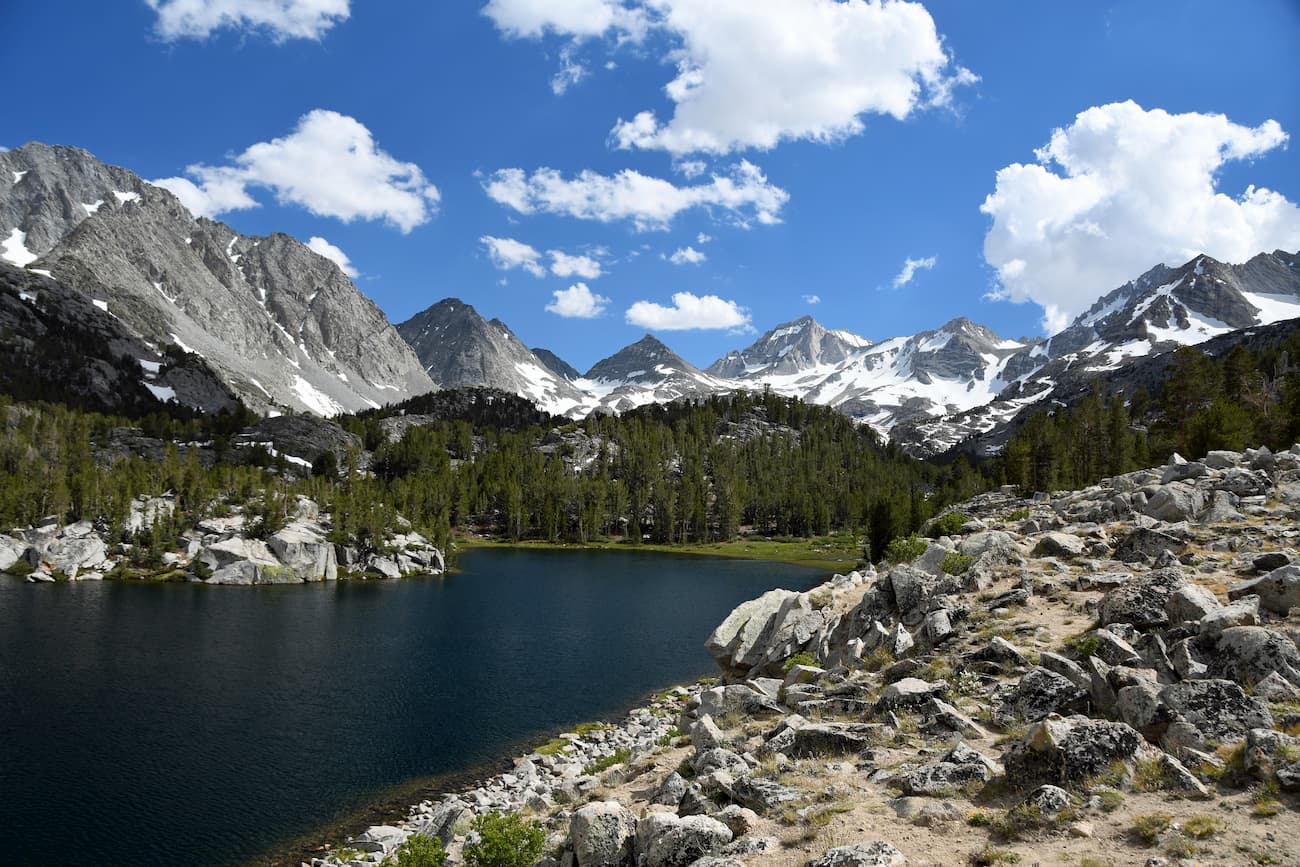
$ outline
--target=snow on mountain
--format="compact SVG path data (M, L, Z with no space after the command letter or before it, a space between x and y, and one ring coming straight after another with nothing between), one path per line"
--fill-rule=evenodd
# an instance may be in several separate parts
M655 337L647 335L641 340L598 362L573 384L588 394L582 408L588 412L598 409L605 411L620 412L650 403L666 402L685 397L699 397L728 392L743 388L742 384L704 372L683 359Z

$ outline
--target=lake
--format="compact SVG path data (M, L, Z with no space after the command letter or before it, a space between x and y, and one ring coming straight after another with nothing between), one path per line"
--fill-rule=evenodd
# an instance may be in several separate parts
M823 572L796 565L621 551L479 549L464 554L461 574L440 578L267 587L93 583L38 585L0 578L0 813L7 829L1 860L15 864L229 865L251 863L302 835L344 818L403 784L495 763L543 735L588 719L616 716L656 690L715 672L701 643L733 606L776 586L804 590L822 580Z

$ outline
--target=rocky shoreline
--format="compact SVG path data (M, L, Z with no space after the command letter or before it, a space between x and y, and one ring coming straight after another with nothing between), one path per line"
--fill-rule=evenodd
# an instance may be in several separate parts
M477 814L512 811L536 820L546 833L546 866L696 867L1039 863L1104 864L1298 864L1300 770L1300 590L1300 448L1284 452L1221 452L1111 479L1081 491L1023 497L1009 489L982 495L935 521L932 538L901 548L893 563L837 577L805 593L775 590L736 608L706 645L722 672L721 682L673 688L615 725L584 726L518 758L510 770L466 791L420 802L400 822L371 828L306 864L378 864L413 833L439 838L457 865Z
M397 578L418 575L442 575L446 569L443 552L407 525L389 533L381 545L368 549L331 541L332 517L309 498L299 496L285 507L283 526L273 532L257 534L255 521L239 506L231 506L223 516L208 518L179 533L180 548L159 551L153 570L133 570L142 536L177 514L175 495L134 499L120 532L116 534L105 524L82 521L67 526L52 518L40 526L16 529L0 536L0 572L23 577L32 584L136 577L230 585L296 584L344 579Z

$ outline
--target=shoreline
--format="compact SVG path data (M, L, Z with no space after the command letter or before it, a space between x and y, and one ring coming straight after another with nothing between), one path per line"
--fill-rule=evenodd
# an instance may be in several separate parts
M576 746L580 757L584 748L593 748L590 734L623 731L637 716L654 715L668 721L667 731L676 732L677 711L686 700L716 682L716 676L704 675L694 681L651 691L619 711L559 729L551 729L510 745L500 751L499 758L465 769L413 780L390 788L370 803L347 812L345 816L286 842L244 863L240 867L299 867L312 864L314 859L323 859L369 829L384 826L407 826L423 822L429 808L490 787L522 763L539 757L548 746L564 740ZM663 718L664 704L674 704L672 715ZM526 805L521 804L508 809L512 813L526 810Z

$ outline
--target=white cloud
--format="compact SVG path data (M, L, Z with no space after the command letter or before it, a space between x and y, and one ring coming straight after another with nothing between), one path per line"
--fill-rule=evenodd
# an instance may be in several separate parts
M514 38L536 38L548 33L580 39L600 36L610 31L617 31L625 38L639 39L646 31L645 11L624 4L621 0L489 0L483 11L501 31Z
M699 160L682 160L673 162L673 169L689 179L693 179L703 174L707 169L707 164Z
M277 42L298 38L318 40L331 28L350 17L350 0L145 0L157 14L156 31L161 38L170 41L188 37L202 39L221 29L264 31Z
M586 169L571 179L565 179L559 171L551 168L538 168L530 176L522 169L512 168L497 170L483 184L490 198L523 214L543 212L603 222L630 220L640 229L665 229L678 214L694 207L717 208L730 213L736 222L746 226L751 219L764 224L780 223L779 213L789 199L787 192L769 182L757 166L742 160L726 174L714 174L710 183L679 187L669 181L644 175L630 168L610 177Z
M801 297L805 303L809 305L818 305L821 301L820 295L815 294L806 294Z
M334 262L345 275L354 279L359 276L359 271L352 265L349 257L338 247L332 244L325 239L318 236L312 236L305 245L318 254Z
M713 237L701 231L697 236L696 243L702 246L714 240Z
M673 294L673 305L669 307L647 301L637 301L625 312L626 323L652 330L680 330L713 329L752 330L751 317L747 310L733 302L714 295L697 296L687 291Z
M501 270L521 268L536 277L545 277L546 269L541 263L541 253L530 245L510 238L502 238L485 235L480 238L480 242L486 247L490 258L495 267Z
M561 69L552 77L550 85L553 93L557 96L563 96L569 88L578 83L588 74L588 70L579 62L574 59L574 53L572 47L567 47L561 51Z
M591 280L599 278L604 273L601 263L594 258L584 255L571 255L558 250L547 250L552 259L551 273L564 278L575 276Z
M934 268L937 262L937 257L931 256L918 259L907 258L900 272L892 281L893 288L897 289L911 282L918 270L929 270Z
M652 110L641 111L615 125L610 137L619 147L658 148L677 154L773 147L783 140L833 141L862 132L865 115L886 114L902 120L921 106L949 104L955 86L973 83L978 78L952 61L929 13L921 3L896 0L546 0L491 0L485 11L508 37L535 37L547 33L579 39L603 35L638 43L651 28L664 36L664 61L676 67L677 75L663 89L674 105L672 116L662 123Z
M1253 128L1235 124L1223 115L1146 110L1130 101L1089 108L1077 115L1071 126L1054 130L1049 143L1036 152L1037 164L1012 164L998 171L995 188L980 207L993 221L984 241L984 257L998 272L999 286L992 297L1042 305L1047 332L1058 331L1101 296L1160 262L1177 266L1201 252L1228 262L1241 262L1258 252L1300 247L1300 208L1275 191L1249 186L1237 199L1216 190L1216 173L1227 161L1254 158L1286 144L1287 135L1273 119Z
M611 299L592 292L585 283L579 282L564 290L557 290L553 292L554 301L545 307L546 311L568 318L596 318L603 313Z
M378 148L369 130L354 118L326 110L315 110L302 117L291 135L252 145L225 166L190 165L185 172L192 178L166 178L151 182L172 191L195 215L208 216L258 206L248 190L259 187L269 190L281 204L302 206L313 214L349 221L382 219L405 233L428 220L436 212L440 194L435 186L427 182L418 165L399 161Z
M706 254L697 250L690 246L678 249L669 257L669 261L675 265L692 264L699 264L705 261L707 258Z

